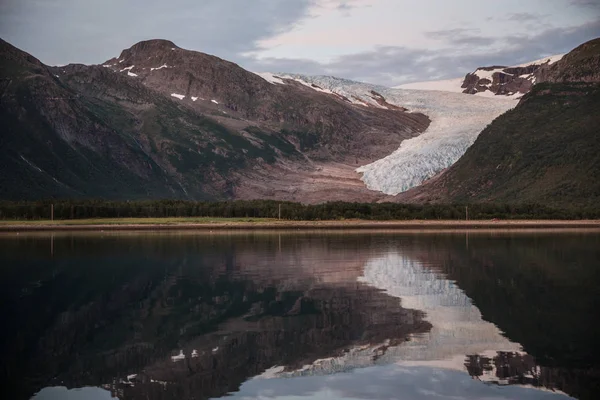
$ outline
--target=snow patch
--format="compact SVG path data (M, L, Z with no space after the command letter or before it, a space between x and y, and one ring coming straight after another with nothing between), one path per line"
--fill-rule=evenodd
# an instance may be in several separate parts
M138 75L129 71L127 72L128 76L135 77L139 76Z
M253 378L254 379L270 379L277 378L281 372L282 373L285 369L285 366L274 366L266 370L261 374Z
M120 72L129 71L134 68L134 65L131 65L131 66L121 69Z
M480 68L474 71L472 74L476 75L480 80L483 79L487 79L493 82L493 75L496 73L500 73L511 76L513 75L507 73L503 71L503 70L508 67L501 67L503 68L498 68L490 70L488 70Z
M178 355L170 357L173 362L176 362L184 360L186 357L183 352L183 350L180 350L180 353Z
M213 99L211 99L211 102L215 104L219 104L219 102Z
M186 96L184 95L173 93L172 92L171 96L180 99L178 100L183 100Z
M329 94L334 94L331 90L324 88L321 87L317 84L313 82L309 82L305 80L299 75L284 75L283 78L290 79L295 81L299 83L316 91Z
M170 67L166 64L163 65L159 67L154 68L150 68L151 71L158 70L165 68L172 68Z
M20 158L33 168L37 170L39 172L43 172L43 170L38 167L27 159L24 156L20 155Z
M285 84L285 82L280 78L271 73L265 72L263 73L254 73L259 76L268 82L272 84Z
M556 62L561 60L565 55L566 54L559 54L557 55L549 56L541 59L521 64L516 66L517 67L524 67L532 65L542 65L547 63L549 65L553 64Z
M192 101L195 101L193 102L197 101L198 97L196 97L193 96L191 97Z

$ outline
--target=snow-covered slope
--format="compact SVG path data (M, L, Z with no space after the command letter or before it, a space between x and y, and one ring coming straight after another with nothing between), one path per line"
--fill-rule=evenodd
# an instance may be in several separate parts
M557 55L549 56L538 60L532 61L517 65L516 67L525 67L533 65L553 64L558 61L559 61L563 58L565 54L559 54Z
M400 85L393 88L402 89L425 90L432 90L454 92L458 93L462 93L464 89L461 86L465 78L456 78L452 79L421 82L416 82L405 84Z
M497 87L500 81L504 84L519 78L528 81L533 84L536 79L534 72L541 66L546 65L550 65L562 59L565 54L559 54L513 66L481 67L470 73L466 77L443 80L428 81L403 84L393 87L399 89L432 90L476 94L474 95L493 96L497 94ZM518 91L516 85L512 91L504 92L500 93L504 95L520 96L524 93ZM494 81L494 74L501 76ZM528 90L526 86L523 90Z
M385 107L378 103L373 92L381 95L390 104L406 108L412 112L421 112L429 116L432 122L428 129L420 136L404 141L396 151L384 158L356 170L362 174L362 179L369 189L395 195L416 186L456 162L473 142L481 131L495 118L517 104L516 99L503 97L485 98L459 93L395 89L326 76L276 75L286 79L301 80L310 85L316 85L322 90L331 91L360 104L376 107Z

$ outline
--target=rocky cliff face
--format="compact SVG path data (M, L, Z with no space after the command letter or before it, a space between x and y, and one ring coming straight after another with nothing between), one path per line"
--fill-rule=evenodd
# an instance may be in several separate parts
M585 43L578 47L554 64L545 66L538 73L538 78L539 82L561 83L576 82L583 82L592 84L596 84L600 83L600 39L596 39Z
M471 94L486 93L492 95L498 95L513 96L522 95L529 92L535 83L542 81L541 77L548 68L560 60L562 56L558 55L518 66L497 66L481 67L473 72L466 75L461 86L463 93Z
M153 40L138 43L102 66L73 65L50 68L5 42L1 43L2 102L1 117L5 127L3 157L9 161L3 168L1 197L16 199L48 197L158 198L222 199L235 198L276 198L304 201L340 200L350 195L358 200L374 200L379 197L364 188L353 169L360 164L380 158L394 150L405 139L416 136L428 126L430 120L421 114L367 104L355 104L339 96L309 88L290 79L283 85L274 84L229 62L205 54L180 49L169 41ZM306 185L316 180L323 184Z

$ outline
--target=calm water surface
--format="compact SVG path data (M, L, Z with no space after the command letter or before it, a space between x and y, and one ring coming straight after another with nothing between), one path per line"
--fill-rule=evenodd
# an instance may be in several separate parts
M531 399L596 398L600 390L600 323L600 232L577 232L333 233L182 233L8 234L0 237L0 309L3 392L16 399L202 399L226 397L241 399Z

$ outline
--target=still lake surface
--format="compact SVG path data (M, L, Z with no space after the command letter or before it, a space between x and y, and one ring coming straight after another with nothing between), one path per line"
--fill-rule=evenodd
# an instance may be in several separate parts
M202 399L228 397L234 399L530 399L596 398L600 390L600 232L581 231L404 233L402 232L337 232L105 233L7 234L0 237L0 308L3 392L16 399Z

